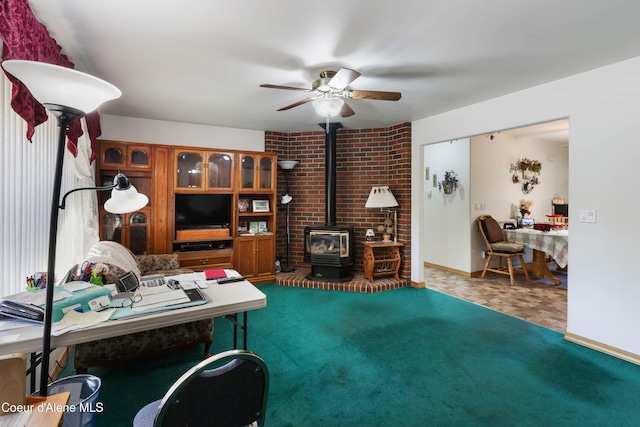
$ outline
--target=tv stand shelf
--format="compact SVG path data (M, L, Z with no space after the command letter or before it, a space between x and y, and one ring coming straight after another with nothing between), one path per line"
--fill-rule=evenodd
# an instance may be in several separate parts
M215 229L194 229L176 230L176 240L190 241L197 240L209 240L215 238L230 238L231 234L229 228L219 228Z
M233 268L233 249L229 248L224 249L217 249L197 251L192 251L178 252L178 256L180 260L180 266L186 268L190 268L196 271L201 271L205 269L216 268Z

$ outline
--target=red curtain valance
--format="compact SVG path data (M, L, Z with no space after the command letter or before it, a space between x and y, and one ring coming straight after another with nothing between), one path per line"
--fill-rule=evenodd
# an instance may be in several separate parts
M49 34L47 28L36 19L26 0L0 0L0 35L2 42L2 60L13 59L33 60L71 68L75 65L61 52L62 48L57 43ZM13 85L11 106L17 114L27 122L27 139L31 141L35 127L46 121L47 117L46 109L36 100L22 83L9 74L5 73ZM88 113L85 117L88 132L92 147L91 162L95 157L96 138L101 134L99 114L95 111ZM67 147L73 155L77 155L77 140L83 133L79 119L74 119L71 124L67 136Z

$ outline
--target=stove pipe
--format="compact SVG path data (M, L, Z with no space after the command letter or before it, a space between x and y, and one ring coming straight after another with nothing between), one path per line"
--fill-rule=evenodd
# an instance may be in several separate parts
M328 123L329 127L325 133L325 153L326 157L325 166L326 169L325 174L326 183L325 204L326 213L325 216L325 225L331 226L336 225L336 201L337 197L336 190L336 139L337 129L342 127L341 123ZM326 130L326 125L322 125Z

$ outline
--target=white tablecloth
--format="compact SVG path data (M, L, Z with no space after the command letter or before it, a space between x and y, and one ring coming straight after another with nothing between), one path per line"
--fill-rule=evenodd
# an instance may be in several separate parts
M561 268L568 266L568 230L561 230L545 232L531 229L517 229L515 230L505 230L505 236L506 240L524 244L529 247L536 250L542 251L553 257Z

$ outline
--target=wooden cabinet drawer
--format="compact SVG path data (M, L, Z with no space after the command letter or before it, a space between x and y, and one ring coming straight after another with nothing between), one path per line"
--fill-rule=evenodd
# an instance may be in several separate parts
M222 249L220 250L194 251L188 252L179 252L180 266L184 268L188 268L199 271L209 268L233 268L233 249Z

